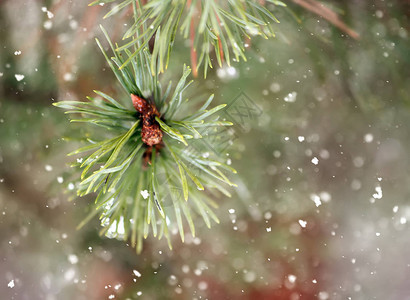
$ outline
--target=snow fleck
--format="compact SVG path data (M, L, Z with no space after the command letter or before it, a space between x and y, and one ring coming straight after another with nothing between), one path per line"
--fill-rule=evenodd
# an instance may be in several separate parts
M70 20L69 24L70 28L74 30L78 28L78 22L75 20Z
M328 150L324 149L322 149L319 154L322 159L328 159L330 156L330 154Z
M134 275L138 277L141 277L142 276L140 272L134 269L133 272Z
M190 268L189 266L185 264L185 265L182 266L182 272L185 273L185 274L189 272Z
M329 193L325 191L324 191L319 194L319 195L322 201L326 203L330 201L332 197L331 197L330 193Z
M69 183L68 186L68 190L74 190L75 186L73 183Z
M303 142L305 139L305 137L303 136L298 136L298 138L299 142Z
M198 269L196 269L195 268L194 273L196 276L200 276L202 274L202 270Z
M68 73L68 72L63 75L63 80L67 82L75 80L74 79L74 77L72 73Z
M300 226L296 223L292 223L289 227L289 232L293 235L299 235L301 231L301 230Z
M10 288L14 288L15 284L14 280L12 280L8 283L8 287Z
M227 211L231 214L234 214L235 213L235 209L232 208Z
M371 133L367 133L364 137L364 141L367 143L371 143L372 142L374 138L372 134Z
M64 180L63 177L59 176L58 178L57 176L57 182L61 184L61 182L62 184Z
M54 17L54 14L52 12L48 11L47 12L47 17L50 19Z
M270 227L266 228L267 233L268 232L271 232L272 228L273 227Z
M381 199L383 197L382 190L380 186L376 186L375 189L376 193L373 194L373 198L376 199Z
M146 190L144 190L140 192L143 198L146 199L149 197L149 192Z
M50 30L51 29L53 25L52 21L48 20L44 22L43 26L46 30Z
M116 295L112 294L110 295L109 295L108 299L113 299L116 297L114 296Z
M281 88L280 84L279 84L275 82L270 85L270 90L275 93L279 92L281 89Z
M318 207L322 204L321 199L318 195L314 194L312 194L311 193L310 198L315 204L317 208Z
M254 282L256 280L256 276L255 272L251 271L245 271L247 272L243 271L245 272L244 276L244 280L249 283L252 282Z
M200 281L198 284L198 288L201 290L206 290L208 287L208 283L204 281Z
M53 170L53 167L50 165L45 165L45 170L49 172Z
M375 14L377 18L382 18L384 14L383 15L383 11L379 10L377 10Z
M319 300L325 300L329 299L329 294L327 292L323 291L321 291L318 296Z
M139 290L137 293L137 296L141 296L142 294L141 290L140 292Z
M376 232L375 234L378 238L381 234L380 232Z
M397 205L393 207L393 212L396 213L398 212L399 207Z
M284 99L285 102L294 102L296 101L297 93L298 92L292 92L288 94Z
M352 258L351 261L352 264L355 264L356 263L356 259L354 258Z
M357 191L358 189L359 191L362 185L360 181L356 179L354 179L351 184L351 186L352 190Z
M317 157L313 157L311 161L314 165L317 165L319 163L319 159Z
M218 69L217 72L217 76L222 79L234 79L239 77L239 73L236 68L235 68L231 66L225 66L223 67Z
M75 274L75 272L74 268L71 268L69 269L65 272L64 277L67 280L65 281L70 281L74 278Z
M237 70L233 67L231 66L232 67L228 67L227 71L228 75L234 77L232 76L236 76L236 74Z
M169 276L168 280L168 284L171 285L176 285L178 282L178 280L176 276L172 274L173 275Z
M24 75L20 74L15 74L15 77L17 81L21 81L26 77Z
M407 223L407 219L405 217L401 217L400 220L400 224L404 225L405 224Z
M19 50L18 50L14 52L14 55L19 56L17 55L21 55L22 52Z
M302 228L306 228L307 223L308 222L301 219L299 219L298 223L299 221L299 223Z
M357 158L356 156L353 160L353 163L355 167L359 168L363 167L363 166L365 162L363 157L359 156Z
M295 275L291 274L289 276L288 274L288 279L290 283L295 283L297 278Z
M69 254L71 255L68 255L68 261L72 264L76 264L78 263L78 259L77 255L73 254Z

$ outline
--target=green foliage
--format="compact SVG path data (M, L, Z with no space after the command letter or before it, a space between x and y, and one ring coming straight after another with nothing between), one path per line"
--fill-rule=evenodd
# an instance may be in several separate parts
M232 125L219 119L217 114L225 105L220 105L208 110L214 96L209 97L202 107L193 114L186 116L181 116L181 106L186 106L188 100L183 100L183 92L191 83L186 81L192 70L184 66L183 75L173 91L171 83L163 90L157 76L151 76L152 57L146 48L134 55L125 49L121 52L116 51L103 28L114 56L110 59L99 41L97 42L118 80L128 95L121 102L102 92L94 91L99 97L88 97L88 102L64 101L54 104L67 110L67 114L74 115L70 122L83 122L90 125L86 140L88 145L73 152L68 155L81 155L72 166L81 170L81 180L77 185L77 195L82 196L92 193L97 193L94 212L79 227L99 212L103 228L101 233L115 238L126 239L131 236L131 244L141 251L143 238L147 237L150 231L159 238L165 236L170 241L169 227L175 224L183 242L184 238L183 218L185 218L193 235L195 234L194 215L201 215L207 226L211 227L211 220L219 222L212 209L218 207L211 197L220 192L229 196L224 184L234 186L225 173L237 173L234 169L223 163L214 155L203 155L195 145L203 137L200 132L206 132L209 128ZM163 146L150 148L141 141L141 123L139 113L129 108L131 101L130 94L138 95L155 103L161 117L156 119L164 133ZM118 67L131 57L131 63L118 70Z
M152 0L143 5L141 0L120 0L104 17L108 17L133 4L135 20L123 37L126 42L115 50L120 51L127 49L133 53L124 61L120 69L132 62L132 58L142 51L152 37L156 40L151 60L151 70L153 75L163 71L167 68L173 44L179 31L184 38L191 41L191 57L195 71L204 63L204 75L206 76L207 68L212 67L211 50L215 51L217 62L221 67L224 59L229 66L232 59L237 61L241 59L246 60L244 40L256 35L267 38L275 35L272 23L280 23L272 12L259 1L253 0L231 0L227 1L207 0ZM273 6L286 6L283 2L276 0L265 0L266 4ZM96 0L89 5L111 3L115 0ZM153 67L158 64L158 68Z

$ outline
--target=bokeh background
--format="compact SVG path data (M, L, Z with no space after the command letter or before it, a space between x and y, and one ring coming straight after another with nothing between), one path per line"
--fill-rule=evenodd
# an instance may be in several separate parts
M340 19L360 35L360 39L354 39L319 16L290 1L289 6L301 22L283 9L275 13L282 23L276 26L277 38L270 40L254 38L248 49L248 61L211 71L207 79L197 78L198 91L215 94L217 103L241 103L244 98L251 107L236 126L229 158L239 174L235 179L239 186L231 198L218 198L220 224L209 229L198 219L196 239L188 235L184 245L175 234L172 251L167 248L166 241L149 238L139 256L127 243L99 236L99 220L93 220L81 230L76 230L77 224L86 217L92 198L69 200L70 174L66 153L75 146L64 137L82 128L70 126L66 115L50 105L57 100L83 99L95 89L115 93L115 81L93 39L101 34L97 24L103 23L114 40L119 40L130 19L126 12L107 20L101 20L108 7L87 7L87 1L49 0L1 0L0 5L0 299L271 299L410 299L410 159L410 85L409 2L405 0L381 1L329 1L325 4L341 15ZM173 53L173 62L163 80L179 79L184 61L189 63L189 48L179 39Z

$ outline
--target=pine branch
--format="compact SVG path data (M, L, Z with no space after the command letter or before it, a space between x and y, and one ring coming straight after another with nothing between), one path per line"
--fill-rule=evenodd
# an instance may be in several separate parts
M101 91L95 91L98 97L88 97L86 102L66 101L55 103L55 106L66 109L66 113L72 115L71 122L81 122L89 124L88 145L68 154L79 156L71 166L81 171L81 179L77 185L78 197L97 192L94 206L94 210L86 221L98 213L103 227L101 234L125 240L131 236L131 244L140 252L142 248L142 242L150 233L159 238L165 236L170 244L169 227L176 225L183 242L185 232L183 222L185 218L193 235L195 235L194 217L199 214L209 228L212 221L219 222L213 210L217 205L210 197L217 192L230 195L223 185L236 186L228 179L227 174L236 173L234 169L211 155L205 157L197 148L198 141L204 138L200 132L216 127L233 125L218 119L217 113L223 109L224 104L208 109L213 99L212 95L197 112L187 116L181 114L183 94L191 83L186 81L192 70L184 65L183 74L172 93L170 83L164 93L157 77L151 74L152 67L157 69L147 48L144 48L135 55L126 49L117 51L102 27L114 56L110 58L99 41L97 42L120 84L129 96L119 101ZM157 144L149 145L143 139L146 109L158 109L157 115L151 115L150 124L157 124L163 134ZM143 105L136 110L129 108L132 99ZM129 59L130 63L119 69Z
M139 10L134 9L135 21L123 36L125 43L115 50L119 51L129 49L132 53L128 59L124 61L120 68L125 68L132 60L147 44L151 38L155 38L155 42L151 60L151 71L153 75L164 71L168 65L174 41L179 31L185 39L191 39L191 59L195 74L200 66L204 64L204 76L206 77L208 67L213 67L211 53L214 49L218 63L221 67L224 60L229 66L232 60L246 60L244 40L254 35L259 35L266 38L275 36L272 24L280 22L259 0L232 0L228 1L206 0L151 0L143 4L139 1L133 0L120 0L104 17L109 17L131 5L138 6ZM267 0L263 2L276 6L286 6L283 2L276 0ZM114 2L113 0L97 0L89 5L104 4ZM154 69L155 62L158 62L158 67ZM139 45L134 50L135 45Z

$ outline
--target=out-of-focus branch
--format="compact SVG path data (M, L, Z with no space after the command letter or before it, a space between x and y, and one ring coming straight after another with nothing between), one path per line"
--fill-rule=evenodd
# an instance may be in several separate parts
M322 17L341 30L356 40L360 38L360 35L343 22L336 13L322 3L320 3L314 0L291 0L296 4L301 6L307 10L312 12Z

